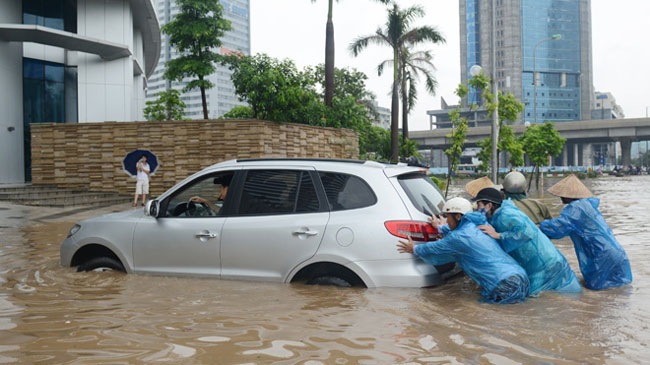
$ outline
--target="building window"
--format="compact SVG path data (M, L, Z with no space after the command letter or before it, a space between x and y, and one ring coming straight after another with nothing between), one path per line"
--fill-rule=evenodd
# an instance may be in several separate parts
M77 32L77 0L23 0L23 24L32 24L69 32L73 33Z
M61 64L32 59L23 58L23 111L24 133L24 148L26 180L31 182L31 156L30 123L62 123L66 122L77 123L77 67L68 67Z

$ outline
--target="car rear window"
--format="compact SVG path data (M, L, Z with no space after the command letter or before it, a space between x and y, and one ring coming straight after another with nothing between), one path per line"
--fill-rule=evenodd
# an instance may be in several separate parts
M363 180L356 176L347 174L331 172L319 172L320 177L325 190L331 211L335 211L361 208L373 205L377 202L377 198L368 184Z
M428 215L436 214L440 214L445 201L443 196L436 184L431 179L431 178L421 173L417 173L415 174L407 174L398 176L398 181L415 207L422 212Z

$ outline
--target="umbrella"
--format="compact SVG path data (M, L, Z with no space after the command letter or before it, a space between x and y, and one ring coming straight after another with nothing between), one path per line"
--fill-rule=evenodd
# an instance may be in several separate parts
M150 167L150 174L154 174L159 164L156 156L151 151L141 149L137 149L133 151L128 153L123 159L122 163L124 171L131 176L137 176L137 163L143 155L147 156L147 162Z

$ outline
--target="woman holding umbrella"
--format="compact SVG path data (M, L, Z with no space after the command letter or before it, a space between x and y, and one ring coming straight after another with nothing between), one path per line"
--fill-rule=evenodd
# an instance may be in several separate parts
M136 188L133 202L132 206L135 207L137 206L138 197L142 195L142 206L144 206L146 201L146 195L149 194L149 181L150 167L147 161L147 157L144 153L138 161L136 165L136 169L137 173L136 178Z

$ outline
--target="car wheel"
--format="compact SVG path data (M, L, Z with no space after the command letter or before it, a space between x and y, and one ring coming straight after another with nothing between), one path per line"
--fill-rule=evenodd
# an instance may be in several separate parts
M126 272L124 267L119 260L109 257L97 257L93 258L78 266L77 271L79 272L86 271L113 271Z
M330 285L340 287L351 287L352 285L345 279L333 276L320 276L311 279L306 283L309 285Z

